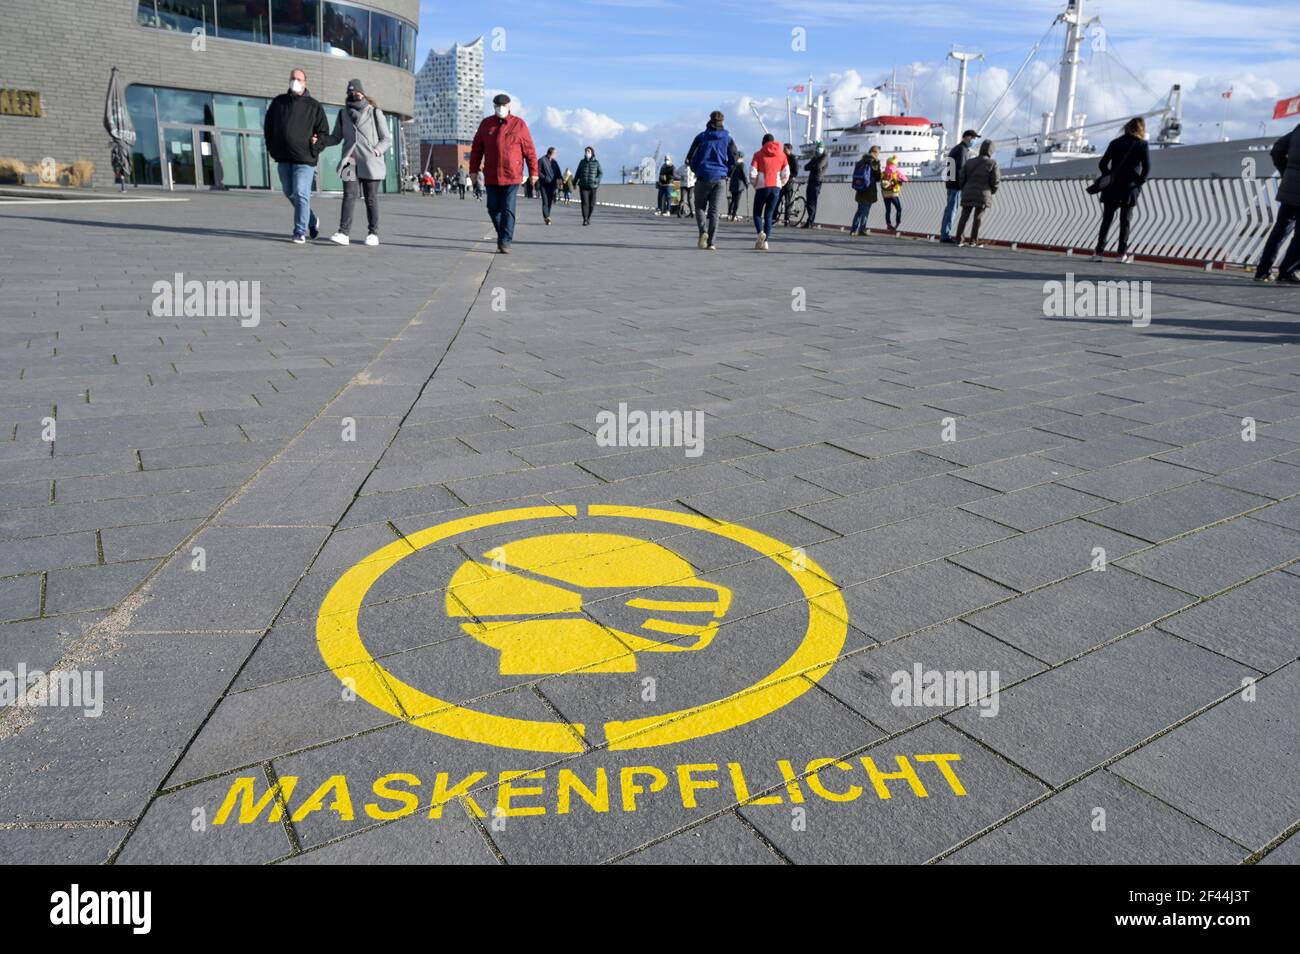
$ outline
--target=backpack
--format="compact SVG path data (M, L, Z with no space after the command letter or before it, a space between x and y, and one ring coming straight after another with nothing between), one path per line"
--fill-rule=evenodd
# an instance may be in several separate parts
M854 170L852 181L852 188L856 191L864 191L871 187L871 165L868 163Z

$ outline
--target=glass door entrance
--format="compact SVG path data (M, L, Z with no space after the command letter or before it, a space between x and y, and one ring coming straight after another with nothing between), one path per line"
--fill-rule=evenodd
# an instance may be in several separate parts
M162 127L163 147L163 165L166 172L166 184L171 190L180 187L197 188L201 183L201 168L196 158L200 148L196 145L195 127Z
M269 189L271 185L269 161L264 138L260 133L218 129L212 126L169 124L161 124L163 162L166 173L165 184L171 189L203 188L216 189Z
M220 158L224 187L229 188L270 189L269 157L266 150L264 137L260 134L223 130L218 133L220 140Z

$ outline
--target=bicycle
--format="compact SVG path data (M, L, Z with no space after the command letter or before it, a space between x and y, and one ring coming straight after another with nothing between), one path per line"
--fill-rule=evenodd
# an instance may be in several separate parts
M783 224L793 227L798 227L802 224L807 213L807 202L805 197L799 193L803 185L797 181L791 182L792 188L787 211L784 216L778 215Z

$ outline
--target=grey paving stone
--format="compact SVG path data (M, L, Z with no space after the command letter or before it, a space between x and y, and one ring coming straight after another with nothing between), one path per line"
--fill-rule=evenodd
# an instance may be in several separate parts
M798 506L833 497L834 493L797 477L791 477L748 484L739 487L688 497L682 501L692 509L719 520L734 521L757 515L787 510Z
M57 864L96 865L105 863L127 832L127 826L123 824L112 825L11 828L0 829L0 863L40 865Z
M1042 457L1091 469L1096 469L1135 459L1148 457L1170 449L1168 444L1129 435L1121 435L1112 437L1074 443L1043 451Z
M1249 702L1236 695L1112 765L1113 772L1249 849L1258 850L1295 823L1300 814L1300 770L1293 716L1300 704L1300 667L1293 663L1275 674L1261 678L1254 687L1257 698Z
M19 664L25 664L29 670L49 671L60 661L71 644L84 636L87 630L104 617L104 612L89 612L53 617L48 617L0 624L0 670L14 673Z
M84 567L51 571L46 577L44 600L45 614L52 615L113 608L141 584L157 564L148 560L136 562Z
M1023 592L1092 568L1095 548L1104 548L1107 562L1112 562L1145 546L1144 542L1077 519L1015 536L951 557L954 563Z
M1218 484L1277 499L1281 499L1300 493L1300 468L1279 460L1270 460L1229 471L1214 478L1212 482Z
M968 708L945 718L987 744L1016 764L1056 787L1117 756L1236 688L1250 670L1152 628L1133 635L1002 692L998 717L986 718Z
M235 776L226 776L159 796L152 801L116 859L116 864L262 864L287 855L292 848L283 824L242 825L237 823L238 809L220 824L216 824L220 808L234 781ZM268 788L264 776L259 791Z
M1203 479L1204 475L1200 472L1153 459L1140 459L1104 468L1088 473L1064 477L1058 482L1068 487L1117 502L1143 497Z
M148 524L132 527L111 528L103 531L100 536L105 563L127 562L167 556L189 536L196 528L194 521L170 521L165 523Z
M96 534L83 532L8 541L0 552L0 576L10 576L64 567L94 565L99 561Z
M1005 494L988 496L960 505L962 509L1007 525L1021 531L1034 530L1106 507L1109 501L1056 484L1048 483Z
M1254 441L1244 441L1239 435L1219 438L1194 445L1192 447L1160 453L1158 459L1216 475L1260 461L1278 457L1298 449L1295 443L1259 434Z
M9 738L0 749L0 814L6 821L133 820L152 795L251 649L252 638L239 634L225 633L200 636L189 634L155 634L139 637L124 637L118 647L78 667L78 671L102 672L102 716L86 717L81 710L67 707L33 709L34 721Z
M937 560L845 588L842 594L848 609L849 622L879 641L884 641L970 612L1016 595L1014 591L945 561Z
M782 864L782 859L766 845L756 833L732 812L725 812L717 817L638 851L621 860L621 864L644 865L714 865L755 864L759 865Z
M499 863L477 826L459 806L450 806L446 822L435 827L425 818L414 816L371 828L355 835L291 857L284 863L297 865L352 864L391 865L395 864L490 865Z
M854 462L812 472L803 477L808 481L841 495L856 494L919 478L926 477L957 469L953 464L922 453L904 453L886 458Z
M867 492L798 508L798 514L842 534L868 529L970 501L994 496L995 492L946 474L938 474Z
M189 550L177 553L151 581L142 604L131 614L130 629L135 632L190 630L265 630L284 602L294 583L302 576L326 536L327 530L315 528L215 528L201 531ZM195 546L204 550L205 568L201 573L193 569Z
M986 685L1000 689L1043 670L1043 664L961 622L951 622L847 656L828 669L814 671L820 687L876 724L891 731L898 731L935 718L955 706L946 704L931 706L913 704L911 695L902 695L907 704L896 704L894 674L904 673L911 677L918 663L923 671L986 673ZM997 672L997 687L991 681L993 672ZM992 703L983 703L992 712Z
M1293 833L1283 842L1270 851L1267 855L1256 864L1272 865L1285 864L1289 865L1300 864L1300 842Z
M1185 610L1160 624L1163 629L1264 672L1271 672L1300 656L1300 628L1295 624L1300 617L1300 578L1284 572L1274 572L1262 576Z
M1245 516L1163 544L1122 560L1122 567L1150 578L1204 597L1300 557L1300 534Z
M973 613L965 618L975 626L1039 659L1055 664L1092 649L1113 638L1135 630L1194 602L1196 598L1111 566L1104 572L1088 572L1060 581L999 605Z
M1243 860L1246 854L1241 847L1104 770L1090 776L1019 815L943 860L947 864L1235 864Z
M860 786L857 796L850 802L837 803L804 794L804 829L796 831L790 806L744 806L739 813L794 863L920 863L933 858L1044 793L1047 788L1001 759L940 723L922 725L847 760L851 773L831 765L818 773L826 790L850 795L850 784ZM891 796L886 801L877 794L860 759L869 756L880 773L899 772L898 757L906 758L927 796L918 798L905 780L881 781ZM938 770L939 763L916 761L918 754L958 755L960 759L945 762L961 789L960 795Z
M1009 492L1056 480L1083 472L1080 468L1032 456L1025 456L964 468L958 474L961 478L1001 492Z
M1294 530L1300 531L1300 496L1286 501L1270 505L1252 514L1254 518L1264 522Z
M218 515L214 523L219 526L244 527L269 526L334 526L352 502L357 488L370 472L373 464L324 458L309 460L276 460L258 473Z
M1266 498L1200 481L1147 497L1116 505L1087 515L1088 521L1153 543L1157 543L1255 509L1268 503ZM1257 514L1261 519L1266 510Z

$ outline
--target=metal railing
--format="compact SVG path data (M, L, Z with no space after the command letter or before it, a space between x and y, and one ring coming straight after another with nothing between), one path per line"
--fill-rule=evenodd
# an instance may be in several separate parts
M1244 267L1255 264L1276 218L1278 177L1263 178L1151 179L1145 184L1133 215L1129 252L1153 260L1214 267ZM1094 250L1102 213L1099 200L1085 191L1089 179L1004 179L982 221L980 241L1040 249L1079 252ZM946 186L940 181L906 183L902 191L903 217L900 233L937 239L947 198ZM848 228L857 207L849 183L829 181L822 186L817 219L819 225ZM636 208L654 208L654 186L639 185L601 186L600 203ZM883 203L877 202L868 225L875 230L883 226ZM1118 239L1118 225L1114 223L1107 248L1114 250Z

